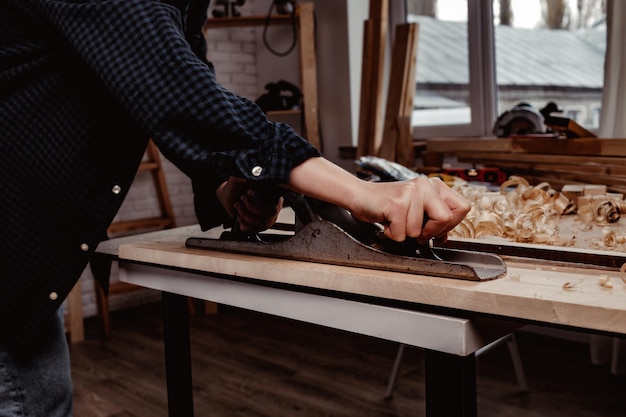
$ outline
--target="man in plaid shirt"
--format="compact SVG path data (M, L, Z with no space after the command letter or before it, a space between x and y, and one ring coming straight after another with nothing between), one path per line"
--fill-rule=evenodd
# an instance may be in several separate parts
M271 226L280 207L261 207L250 197L248 183L276 185L345 207L360 220L385 223L387 236L400 241L408 237L424 240L434 237L442 239L469 211L468 203L442 183L421 178L393 183L364 182L323 158L317 150L284 124L269 122L257 105L227 91L217 83L212 66L205 59L205 46L201 28L206 16L208 0L0 0L0 246L0 416L71 416L72 392L68 354L59 307L81 274L98 243L106 238L106 232L131 184L150 137L164 155L193 180L197 217L204 230L236 217L244 230L253 231ZM430 220L422 227L424 212Z

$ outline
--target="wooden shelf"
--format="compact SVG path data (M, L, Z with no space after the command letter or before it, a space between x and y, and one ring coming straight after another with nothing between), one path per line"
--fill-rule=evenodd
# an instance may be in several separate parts
M205 31L210 28L226 28L252 26L262 26L266 24L267 16L242 16L238 17L233 17L211 18L206 21L203 28ZM268 23L272 25L290 24L293 20L291 15L279 14L273 14ZM296 10L296 18L299 18L299 7Z
M142 161L138 169L139 172L148 171L153 171L158 170L160 166L158 162L152 161Z
M148 229L157 229L157 230L170 228L174 227L174 219L162 217L155 217L153 218L145 218L122 221L115 222L108 228L108 233L112 235L129 234L136 232L145 231Z
M302 114L302 111L298 109L293 109L295 110L286 110L268 111L266 114L269 116L276 115L274 116L294 115L298 115Z

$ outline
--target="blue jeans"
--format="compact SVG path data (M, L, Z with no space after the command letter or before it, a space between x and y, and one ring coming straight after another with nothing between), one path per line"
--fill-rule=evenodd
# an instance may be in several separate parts
M73 387L71 377L68 346L64 330L62 310L51 319L47 330L27 356L14 357L0 346L0 417L72 417Z

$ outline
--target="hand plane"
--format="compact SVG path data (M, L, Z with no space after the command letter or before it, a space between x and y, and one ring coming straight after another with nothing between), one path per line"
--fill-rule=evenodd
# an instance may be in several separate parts
M348 211L334 205L292 193L287 193L284 198L296 215L294 235L284 235L263 233L244 240L234 239L232 230L223 232L219 239L202 237L191 237L186 240L187 247L329 264L426 275L477 281L494 279L503 276L506 272L506 266L500 257L493 254L456 249L434 248L429 245L418 245L416 239L408 239L403 242L396 242L385 237L380 225L362 222L352 217Z

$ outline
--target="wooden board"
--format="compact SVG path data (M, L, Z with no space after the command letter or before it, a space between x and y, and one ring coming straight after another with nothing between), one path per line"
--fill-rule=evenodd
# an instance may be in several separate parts
M321 151L322 147L319 130L319 125L317 79L317 71L315 37L315 28L314 3L303 3L297 6L299 18L299 35L298 40L300 55L301 79L301 86L304 104L304 113L305 135L306 139L314 146Z
M383 158L411 167L414 159L413 146L411 135L411 120L415 90L418 26L415 22L396 26L391 62L387 102L384 121L382 140L378 155Z
M591 155L617 157L626 157L626 139L589 138L571 139L542 139L517 137L519 138L437 138L429 139L427 147L429 151L447 152L476 151L504 152L537 153L564 155Z
M360 106L357 157L377 154L382 138L382 120L381 116L383 99L384 69L384 63L387 38L388 20L388 0L370 0L369 19L364 22L363 60L362 64Z
M557 191L565 184L606 184L611 192L626 192L626 139L604 139L592 138L570 139L538 138L517 137L515 138L487 139L472 139L428 140L427 151L445 153L456 156L459 162L472 164L478 166L489 166L502 168L510 174L524 177L532 184L548 181Z
M435 277L329 265L209 251L185 248L183 239L164 240L120 245L120 259L188 270L250 278L275 283L289 284L344 293L362 295L481 313L533 322L622 334L626 334L626 286L616 273L610 276L613 288L609 289L599 285L600 276L604 273L592 268L556 267L535 262L530 264L511 258L506 259L508 270L506 277L486 282L475 282Z

